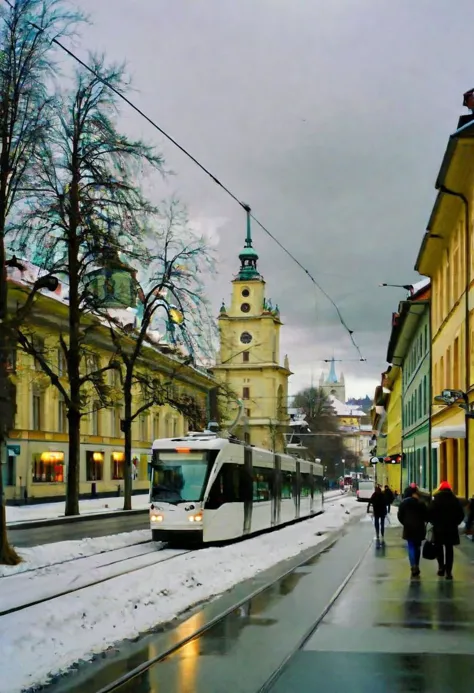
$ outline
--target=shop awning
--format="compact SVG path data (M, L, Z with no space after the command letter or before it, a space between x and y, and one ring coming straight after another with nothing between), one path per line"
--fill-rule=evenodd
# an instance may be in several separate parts
M466 437L466 431L464 423L459 425L450 425L443 426L433 427L431 433L432 441L447 439L461 439Z

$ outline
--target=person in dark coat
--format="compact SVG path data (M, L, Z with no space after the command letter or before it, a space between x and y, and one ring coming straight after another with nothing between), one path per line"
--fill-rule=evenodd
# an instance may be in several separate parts
M380 486L377 486L369 501L367 511L368 512L371 505L373 509L374 522L376 533L377 542L380 542L380 534L382 537L382 541L384 540L385 520L387 509L385 497Z
M390 514L391 505L393 504L394 498L394 494L388 485L385 485L384 492L387 510L387 514Z
M398 512L398 519L403 527L403 537L407 542L408 554L412 577L419 577L420 573L419 565L421 553L421 545L426 536L426 523L428 514L426 505L420 501L416 488L410 488L407 490L408 496L401 502Z
M451 580L454 556L453 547L460 544L459 532L458 528L464 519L464 511L462 505L453 492L449 483L444 481L440 485L439 489L436 493L428 509L428 518L433 526L433 541L437 548L438 572L438 576Z

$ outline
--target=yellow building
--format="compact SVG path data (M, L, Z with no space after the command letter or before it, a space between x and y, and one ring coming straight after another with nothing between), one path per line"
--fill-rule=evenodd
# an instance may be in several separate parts
M29 499L61 499L65 497L68 442L68 427L66 406L58 390L31 357L18 350L11 358L11 381L15 387L16 409L14 424L9 436L7 461L2 465L6 498L10 501ZM92 397L90 403L90 412L81 420L80 495L89 495L93 484L98 495L117 494L120 486L123 493L124 461L124 441L120 426L122 411L121 384L117 373L110 371L107 376L113 393L114 405L111 409L101 409ZM187 423L177 411L168 406L152 407L133 423L133 489L137 491L148 489L148 464L152 439L181 435L187 431ZM193 397L204 413L207 408L208 393L216 384L207 371L185 365L172 355L162 353L161 348L149 345L144 348L140 369L171 382L177 392ZM66 367L62 353L59 349L59 333L62 327L67 332L67 305L54 297L38 296L30 321L34 338L54 370L67 388ZM110 359L112 347L108 330L98 325L90 334L85 345L90 353L86 358L86 367L92 366L93 370L106 366ZM10 291L10 299L16 302L15 292L25 291L18 286ZM140 395L136 392L136 401L140 404Z
M265 296L265 283L257 268L258 255L252 246L250 220L248 216L246 244L239 256L241 264L240 271L232 283L232 295L229 309L223 304L219 315L220 349L218 360L213 370L218 380L231 392L244 403L245 411L243 435L253 445L280 451L284 450L284 436L289 420L287 409L289 368L288 357L284 358L284 366L280 366L280 334L281 322L278 306L273 307L271 303Z
M458 129L450 138L436 183L438 193L414 269L431 278L432 288L431 323L432 345L432 365L431 452L439 467L439 481L448 480L457 494L463 497L469 497L474 491L474 475L473 454L474 448L473 421L469 424L470 434L466 442L466 422L463 409L456 405L450 406L440 404L434 398L445 389L456 389L466 393L470 403L474 398L472 390L474 363L472 332L474 328L473 315L474 238L472 224L472 206L474 198L474 116L470 115L461 118ZM471 452L466 456L466 448Z
M376 446L373 454L379 459L376 465L376 482L382 485L388 485L394 490L403 491L401 475L402 467L401 463L402 443L402 372L400 368L392 366L382 375L381 385L376 388L371 416L372 416L373 433L376 438Z

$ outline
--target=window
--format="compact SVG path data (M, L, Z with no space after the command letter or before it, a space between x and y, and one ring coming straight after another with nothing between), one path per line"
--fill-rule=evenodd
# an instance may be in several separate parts
M453 389L459 389L459 382L460 381L459 374L459 366L460 368L459 359L459 339L460 338L456 337L454 342L453 357L453 378L452 376Z
M219 472L211 488L206 505L206 509L217 509L226 503L241 502L252 499L253 491L253 483L252 478L245 468L241 465L225 463Z
M178 434L178 420L177 418L173 418L173 437L176 437Z
M153 439L155 440L159 438L160 436L160 419L159 414L155 414L153 417Z
M93 408L91 414L91 435L96 436L100 436L100 412L99 414L100 407L100 403L94 401Z
M428 338L428 327L429 326L425 325L424 332L424 341L425 343L424 354L428 353L429 349Z
M45 340L39 336L35 335L32 340L32 344L36 352L44 357L45 355ZM34 362L34 366L35 370L40 371L42 370L39 362L35 357Z
M312 493L311 477L309 473L301 473L301 489L300 494L301 498L311 497Z
M100 451L86 451L86 475L87 481L102 481L103 477L103 473L104 453Z
M32 430L37 431L41 431L43 423L43 397L41 391L34 389L32 396Z
M147 418L145 414L141 414L139 418L139 440L142 441L146 441L147 439Z
M425 374L423 381L423 412L426 416L429 412L428 402L427 381L427 377Z
M418 389L418 418L421 418L423 414L423 410L422 389L422 385L420 382Z
M10 373L14 373L16 372L17 364L17 350L15 348L8 350L7 361L7 368Z
M201 502L206 486L209 472L211 467L208 461L208 452L188 452L158 451L153 452L152 471L152 477L151 500L173 503L186 502Z
M116 438L120 438L122 434L121 429L121 406L114 406L111 412L112 420L112 437Z
M281 499L290 499L294 496L296 481L296 472L282 471L282 480Z
M439 380L440 380L438 389L440 390L445 389L445 385L446 379L444 367L444 356L441 356L440 362L439 373Z
M120 451L116 451L111 453L111 480L124 480L125 464L125 457L124 452Z
M242 355L243 357L243 362L249 362L249 353L248 351L244 351Z
M451 347L449 347L446 354L446 374L445 379L446 387L451 388L452 386L452 381L451 360Z
M246 400L250 399L250 391L249 387L244 387L243 390L243 399Z
M100 358L98 354L86 354L86 369L88 374L92 373L99 370L101 366L100 362Z
M67 376L67 363L65 355L63 349L60 347L58 350L58 375L59 377L63 377Z
M251 416L251 409L247 408L245 410L245 414L247 418L250 418Z
M273 493L274 472L273 468L253 467L253 502L267 501L270 500Z
M67 433L68 429L67 408L66 403L62 394L59 394L58 403L58 432L63 433Z
M33 455L33 483L64 483L64 453L60 452L53 452L49 451Z

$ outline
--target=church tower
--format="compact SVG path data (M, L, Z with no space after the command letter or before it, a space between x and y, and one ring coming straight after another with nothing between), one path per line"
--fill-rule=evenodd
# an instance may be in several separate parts
M330 370L326 377L322 372L319 383L319 387L328 395L331 395L341 402L345 403L346 397L344 375L342 372L339 379L337 377L334 358L332 358L330 364Z
M220 350L217 364L213 369L217 378L244 403L245 411L243 435L252 445L278 451L284 450L284 435L289 419L287 411L289 367L288 356L284 360L284 365L280 366L280 329L282 324L278 306L273 306L271 301L265 297L265 282L258 270L258 255L253 246L251 232L250 208L247 208L247 231L245 245L239 256L240 262L239 272L232 282L232 294L229 308L223 301L218 319L220 338Z

